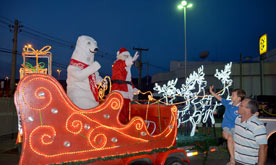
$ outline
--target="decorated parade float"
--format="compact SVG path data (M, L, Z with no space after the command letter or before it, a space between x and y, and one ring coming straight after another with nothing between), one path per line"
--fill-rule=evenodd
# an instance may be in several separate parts
M23 67L20 71L21 78L14 96L14 101L17 109L19 125L18 139L18 143L22 143L22 151L19 164L57 164L73 162L81 164L139 164L143 163L152 164L157 164L190 163L185 150L176 147L177 132L179 127L189 121L192 125L190 136L195 136L196 125L202 122L206 122L206 117L211 117L213 125L214 121L213 112L219 104L218 102L212 104L212 96L205 94L205 89L207 82L204 78L203 66L199 68L197 72L193 72L186 80L186 83L182 85L180 89L176 88L177 79L170 81L162 86L155 84L154 90L163 96L157 101L151 94L147 103L132 102L129 106L129 122L123 125L119 120L119 116L123 103L123 98L121 94L116 92L105 94L106 90L111 91L109 89L99 86L100 103L97 107L89 109L81 109L74 104L68 97L63 88L55 78L51 76L51 58L50 47L45 47L39 51L26 46L23 52L23 58L34 57L37 59L34 67L27 67L24 59ZM229 78L232 63L228 63L222 71L217 70L215 76L221 81L224 87L218 94L222 95L229 92L229 87L233 81ZM44 69L38 59L45 57L49 59L48 64L48 70ZM183 101L176 101L176 97L181 97ZM108 88L113 88L110 84Z
M184 150L173 148L176 142L177 130L177 107L173 105L162 105L130 104L130 122L124 125L119 122L118 117L123 101L121 94L115 92L108 95L106 99L97 107L87 110L80 109L72 103L57 80L51 76L46 74L42 74L38 69L34 69L32 73L24 67L21 72L23 72L23 76L18 85L14 98L19 118L19 134L18 142L22 141L22 151L20 160L20 164L51 164L67 162L81 162L85 163L92 162L102 164L99 160L103 160L107 159L105 163L128 164L137 159L154 163L160 164L165 162L167 158L171 157L178 160L183 159L188 162L189 161ZM36 57L36 63L35 68L38 68L40 54L47 53L43 51L31 51L27 50L29 54L35 53ZM149 126L151 121L155 126ZM121 159L114 159L121 155ZM24 48L23 57L26 53ZM113 157L114 160L107 160Z

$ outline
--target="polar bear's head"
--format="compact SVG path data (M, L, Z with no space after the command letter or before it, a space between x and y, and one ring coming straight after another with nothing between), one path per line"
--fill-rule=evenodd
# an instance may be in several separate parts
M94 62L94 55L98 50L97 42L92 38L88 36L83 35L79 37L78 38L75 49L73 53L72 58L85 63L88 64L92 64L90 63Z

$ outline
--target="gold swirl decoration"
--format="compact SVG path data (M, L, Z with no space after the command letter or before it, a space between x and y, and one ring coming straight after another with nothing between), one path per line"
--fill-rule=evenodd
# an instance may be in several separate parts
M71 115L67 118L66 123L66 130L71 133L74 134L78 134L82 132L83 128L83 115L82 115L78 113L75 113Z
M33 78L25 84L24 85L22 92L23 96L23 100L24 102L30 109L39 111L44 109L48 107L52 102L52 95L49 89L40 85L42 83L38 83L40 82L42 78Z
M45 155L40 152L39 151L38 147L41 147L42 149L42 145L44 147L53 143L56 136L56 132L54 128L55 127L45 125L43 126L39 126L32 130L29 137L29 145L32 151L39 155Z
M98 86L99 99L102 101L103 100L104 100L107 95L107 94L111 93L111 78L109 76L105 76L102 81Z
M111 104L110 102L112 110L119 110L121 106L121 103L119 99L118 98L114 98L111 100Z
M98 129L99 130L98 128L96 132L94 128L93 130L89 132L89 137L88 135L89 143L93 148L97 149L101 149L105 147L107 143L107 138L105 134L103 133L98 133Z
M145 123L141 120L135 120L136 124L135 122L135 126L136 130L141 130L143 128L144 124Z

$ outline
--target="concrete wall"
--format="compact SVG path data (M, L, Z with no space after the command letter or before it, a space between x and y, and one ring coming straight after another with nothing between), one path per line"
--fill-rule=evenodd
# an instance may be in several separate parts
M3 97L1 98L0 99L0 136L5 135L11 134L13 133L17 133L17 115L15 107L13 100L13 97Z

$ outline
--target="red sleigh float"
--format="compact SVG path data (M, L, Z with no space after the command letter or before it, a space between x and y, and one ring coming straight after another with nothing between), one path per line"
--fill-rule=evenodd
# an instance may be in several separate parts
M175 145L177 132L177 106L137 104L132 104L130 108L131 119L129 123L125 125L121 124L118 118L123 101L121 94L115 92L110 94L98 107L92 109L84 110L79 108L73 104L64 91L61 85L51 76L43 74L31 74L24 77L19 83L14 97L17 110L22 127L23 132L22 151L19 164L48 164L68 162L84 161L99 158L137 153L142 152L149 152L154 149L165 148L169 148ZM159 154L155 154L156 160L150 156L136 156L141 158L149 157L154 164L162 164L170 154L182 152L186 157L185 152L175 149L168 152L163 152ZM156 123L155 127L147 127L145 119ZM134 158L127 160L125 159L124 163L128 163ZM187 158L184 159L189 162Z

